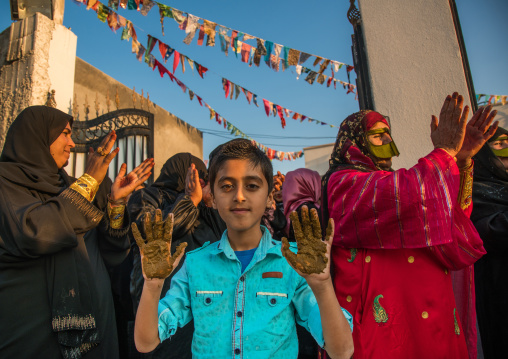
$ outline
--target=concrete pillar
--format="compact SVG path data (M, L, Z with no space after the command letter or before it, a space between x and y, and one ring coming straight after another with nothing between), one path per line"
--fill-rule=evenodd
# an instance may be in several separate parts
M467 105L470 101L463 61L449 0L408 1L404 0L359 0L359 5L372 97L373 109L390 117L393 136L401 153L399 157L393 160L394 169L414 166L419 158L429 153L433 148L430 138L430 121L432 113L438 116L445 96L457 91L464 96Z
M14 23L0 34L0 148L3 147L4 138L8 128L17 115L27 106L46 104L50 92L55 89L55 99L57 108L72 115L72 105L77 38L70 30L39 13Z

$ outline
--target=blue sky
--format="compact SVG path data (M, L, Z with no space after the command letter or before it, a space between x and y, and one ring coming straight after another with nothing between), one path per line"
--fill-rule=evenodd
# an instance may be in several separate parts
M302 76L298 81L293 67L283 72L274 72L262 62L259 68L242 63L231 51L227 57L220 50L218 36L215 47L198 46L196 37L190 46L183 44L185 33L178 28L174 20L165 18L165 36L162 36L158 8L154 7L146 18L138 12L120 9L118 13L134 23L140 42L146 46L146 35L152 35L209 69L203 80L188 68L184 74L178 68L175 75L232 124L258 141L274 149L284 151L299 151L304 147L333 142L338 129L306 122L301 123L288 118L286 128L282 130L279 117L267 117L262 104L262 98L321 121L337 125L348 115L358 110L358 101L339 86L336 90L316 83L309 85ZM349 1L325 0L313 3L301 0L257 1L205 0L159 0L159 2L228 27L305 52L352 65L351 36L353 30L346 17ZM166 77L162 78L144 63L139 62L131 52L131 43L120 39L121 29L115 34L103 23L98 20L95 12L78 5L71 0L66 0L64 22L78 37L77 56L138 92L142 89L150 94L150 100L192 125L204 131L204 158L213 148L233 137L222 127L209 119L209 111L195 100L191 102L188 95ZM508 95L508 49L506 42L508 35L508 0L458 0L457 5L476 92L499 95ZM237 100L225 99L221 82L223 76L258 95L259 108L248 104L242 93ZM294 161L273 161L274 169L284 172L304 166L304 158ZM0 7L0 29L4 29L11 24L8 1L4 1ZM348 81L344 67L336 76L339 80ZM313 57L303 65L312 68ZM159 61L160 55L156 47L153 53ZM171 58L166 67L170 68Z

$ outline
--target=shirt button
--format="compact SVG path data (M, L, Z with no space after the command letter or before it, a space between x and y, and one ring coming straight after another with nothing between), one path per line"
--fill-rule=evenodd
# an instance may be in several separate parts
M422 317L423 319L427 319L429 316L428 312L424 311L423 313L422 311Z
M366 256L365 258L365 262L368 263L370 263L371 259L371 257L370 256Z
M352 298L349 294L346 298L347 302L351 302L352 300Z
M211 297L210 299L209 297L205 299L205 302L208 304L210 304L212 300L211 301Z
M413 256L409 256L408 258L408 262L410 263L414 263L414 259L415 260Z
M444 271L447 276L448 273L448 269L444 268L446 269Z
M238 355L242 352L241 351L239 348L236 348L234 351L235 354Z
M238 311L237 314L238 317L242 317L242 312L240 311Z
M240 279L242 282L245 281L245 277L243 276L241 276Z
M275 298L271 298L270 301L271 304L274 305L275 305L277 301L276 300Z

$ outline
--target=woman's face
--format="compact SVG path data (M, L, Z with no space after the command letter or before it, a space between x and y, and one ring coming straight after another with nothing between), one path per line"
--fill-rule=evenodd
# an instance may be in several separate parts
M389 143L393 141L389 133L385 132L386 133L370 135L367 138L370 143L374 145L384 145ZM382 159L377 157L372 159L378 164L381 169L385 170L389 170L392 166L392 162L391 158ZM377 122L368 130L373 130L383 128L390 129L385 123L381 122Z
M497 140L493 141L489 143L489 145L492 149L499 150L503 149L508 147L508 138L503 138L505 139ZM504 166L507 171L508 169L508 157L497 157L500 159Z
M64 167L68 164L71 149L75 147L75 143L73 141L71 137L71 130L72 132L69 122L66 127L59 136L50 146L50 152L58 168L60 169Z

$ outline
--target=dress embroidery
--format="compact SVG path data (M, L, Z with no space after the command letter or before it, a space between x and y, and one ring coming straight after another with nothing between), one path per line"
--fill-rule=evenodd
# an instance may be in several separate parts
M459 202L460 205L463 210L467 209L471 205L472 199L473 173L473 162L468 168L460 169L460 179Z
M386 312L384 308L380 305L379 300L379 298L383 298L383 297L382 293L374 298L373 308L373 312L374 318L377 323L385 323L388 321L388 317Z
M454 313L454 317L455 333L456 335L460 335L460 328L458 324L458 322L456 316L456 308L454 308L453 315Z
M348 262L352 263L355 259L357 254L357 250L356 248L352 248L350 249L351 257L352 258L348 259Z

